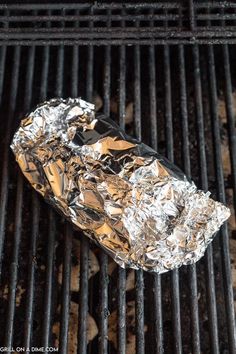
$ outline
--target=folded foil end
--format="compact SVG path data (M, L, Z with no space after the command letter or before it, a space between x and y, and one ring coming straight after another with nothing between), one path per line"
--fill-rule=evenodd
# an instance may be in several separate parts
M40 105L23 120L13 139L11 146L21 170L34 188L50 203L66 216L73 224L81 229L111 255L117 263L123 267L129 267L162 273L178 267L196 262L202 257L207 247L222 224L230 215L229 209L222 204L211 199L208 193L198 190L194 183L188 180L180 170L165 158L144 144L130 137L111 120L103 116L95 116L94 105L79 99L53 99Z

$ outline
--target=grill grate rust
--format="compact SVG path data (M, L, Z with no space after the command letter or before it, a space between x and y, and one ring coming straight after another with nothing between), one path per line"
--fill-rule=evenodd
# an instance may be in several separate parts
M3 345L46 346L54 345L53 327L59 306L59 320L60 324L59 345L61 353L68 353L68 338L70 300L79 303L77 349L79 353L115 353L114 343L109 340L109 312L117 311L117 353L126 353L128 346L126 333L132 330L135 335L137 353L186 353L208 353L234 352L235 346L234 308L227 226L222 227L220 234L209 248L203 260L196 265L182 268L161 276L135 272L135 289L130 293L125 291L128 271L118 268L109 276L110 262L107 256L90 245L87 239L63 222L31 189L23 180L9 151L10 140L21 116L35 104L47 98L58 96L82 96L91 102L95 91L103 98L103 111L109 114L112 100L116 100L118 113L112 115L121 125L183 167L187 175L192 177L203 190L210 189L215 197L225 203L228 190L233 190L235 207L236 184L235 137L233 97L235 82L233 63L235 59L235 47L227 43L235 43L235 4L230 2L190 2L185 6L169 2L133 5L107 4L91 6L87 4L65 4L58 11L58 5L18 5L0 6L0 22L4 28L0 33L0 59L1 143L2 147L1 176L0 224L1 284L4 292L1 297L2 331L0 341ZM231 171L229 178L224 175L221 155L222 127L216 105L221 96L226 105ZM80 253L80 293L70 293L70 278L73 265L71 254L73 246L72 236L81 238ZM98 336L87 345L86 318L88 311L95 317L99 330ZM99 259L100 271L97 277L89 279L89 254L91 247ZM130 329L129 320L126 316L126 307L130 300L135 300L136 315L134 328ZM125 124L125 111L127 102L134 102L134 128ZM20 306L16 303L17 287L22 281L26 291ZM63 259L62 287L57 282L59 266ZM23 24L27 29L22 37L20 30ZM72 39L70 28L75 32ZM41 266L47 267L43 272Z

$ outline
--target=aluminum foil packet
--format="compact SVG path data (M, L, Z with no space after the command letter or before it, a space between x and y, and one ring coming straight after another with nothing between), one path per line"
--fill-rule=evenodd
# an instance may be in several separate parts
M11 146L22 171L33 187L51 204L109 253L119 265L162 273L178 267L196 262L202 257L208 245L221 225L230 215L229 209L209 197L210 193L205 193L197 188L179 169L165 158L143 143L129 136L117 126L115 122L102 115L95 116L94 106L79 98L70 99L53 99L40 105L22 121L13 139Z

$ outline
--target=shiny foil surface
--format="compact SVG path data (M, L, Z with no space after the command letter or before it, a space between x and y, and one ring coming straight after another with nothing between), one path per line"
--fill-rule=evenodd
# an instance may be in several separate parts
M33 187L50 203L66 216L72 223L85 232L87 236L96 241L122 267L140 268L161 273L199 260L221 225L230 215L229 209L222 204L211 199L208 193L198 190L193 182L189 181L177 167L149 147L125 134L113 121L103 115L95 116L94 106L80 99L53 99L40 105L23 120L13 139L11 147L22 171Z

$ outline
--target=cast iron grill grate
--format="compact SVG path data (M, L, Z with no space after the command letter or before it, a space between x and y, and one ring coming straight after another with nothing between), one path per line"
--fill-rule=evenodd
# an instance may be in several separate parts
M96 2L93 6L92 14L89 3L60 5L56 4L14 5L0 5L0 23L1 27L0 40L7 44L15 44L30 45L32 40L37 44L48 44L52 45L65 44L72 45L76 43L89 45L94 44L151 44L166 44L193 43L206 44L235 43L236 39L235 11L236 6L235 2L217 1L204 1L172 2L161 2L128 4L116 3L102 3ZM64 29L60 28L62 21ZM80 26L76 25L78 19ZM122 21L125 26L120 26ZM50 20L50 27L47 26Z
M167 2L148 4L115 4L16 5L0 6L0 60L1 148L0 253L1 257L0 346L36 347L59 346L61 353L191 353L233 353L235 349L235 329L233 292L231 278L228 225L224 226L202 260L195 266L185 267L162 276L124 270L118 267L103 253L56 215L32 190L22 177L9 150L9 143L21 117L33 106L44 99L59 96L67 97L80 95L90 101L96 99L103 103L100 109L109 114L131 133L140 138L178 164L204 190L210 189L214 197L235 206L236 183L235 96L236 74L235 66L236 18L236 5L232 2L190 2ZM134 107L133 121L127 124L128 107ZM230 233L236 232L230 223ZM89 312L88 326L85 320Z

